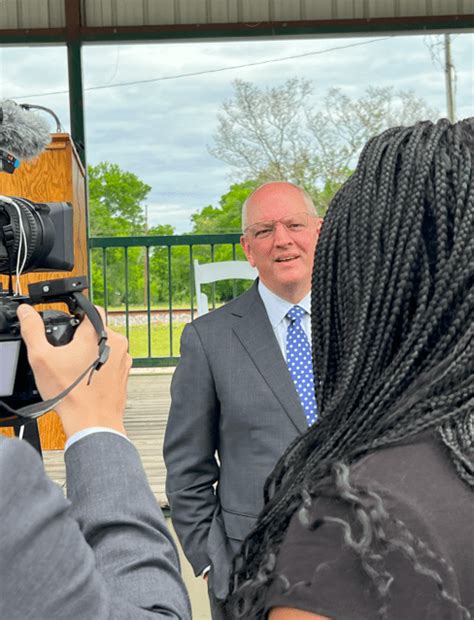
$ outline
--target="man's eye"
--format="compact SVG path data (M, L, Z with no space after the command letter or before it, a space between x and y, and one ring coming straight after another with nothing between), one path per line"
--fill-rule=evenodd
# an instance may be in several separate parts
M288 225L287 223L287 228L294 231L303 229L305 227L304 224L300 223L289 223Z
M271 228L261 228L255 231L255 236L256 238L263 237L271 232Z

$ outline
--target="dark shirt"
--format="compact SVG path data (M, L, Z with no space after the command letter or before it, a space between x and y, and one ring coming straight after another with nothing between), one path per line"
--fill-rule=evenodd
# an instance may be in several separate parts
M350 468L350 480L379 494L389 515L403 521L412 535L427 544L432 551L448 563L432 562L418 551L414 551L427 567L437 571L447 592L468 609L474 619L474 494L472 489L460 479L443 446L435 435L425 434L414 442L381 450L361 459ZM344 543L341 526L334 523L325 523L312 532L304 527L295 512L280 549L275 574L285 576L292 587L284 588L282 579L277 578L270 587L266 599L266 610L276 607L287 607L308 611L337 620L370 620L378 618L380 603L371 580L366 574L356 553ZM453 605L441 599L436 581L415 571L413 562L396 550L387 555L386 568L393 576L387 620L459 620L466 617ZM311 517L333 516L349 521L356 531L360 529L349 505L341 500L319 498L311 509Z

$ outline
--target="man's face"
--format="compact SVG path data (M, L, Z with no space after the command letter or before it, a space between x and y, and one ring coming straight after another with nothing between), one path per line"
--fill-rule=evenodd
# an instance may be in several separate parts
M302 194L297 188L286 183L271 183L263 186L255 191L247 206L247 217L246 228L240 242L251 265L257 268L261 280L272 292L293 303L299 302L310 290L314 253L321 225L322 219L310 212ZM263 222L275 222L271 227L259 226Z

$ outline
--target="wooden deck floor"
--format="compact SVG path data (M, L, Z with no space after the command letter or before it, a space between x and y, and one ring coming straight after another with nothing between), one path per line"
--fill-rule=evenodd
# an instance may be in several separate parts
M165 491L165 468L162 455L163 440L170 404L170 395L169 390L172 374L172 369L161 369L151 374L135 373L130 376L125 421L128 436L139 451L150 484L162 508L168 506ZM65 483L65 471L62 451L45 451L44 456L45 468L52 479L63 487Z

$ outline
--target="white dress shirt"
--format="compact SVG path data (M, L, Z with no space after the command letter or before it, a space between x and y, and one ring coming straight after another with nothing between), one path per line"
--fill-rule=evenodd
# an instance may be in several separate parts
M258 286L258 290L264 304L266 311L282 353L285 360L287 359L286 350L286 345L287 331L290 321L286 316L289 310L295 305L302 307L306 311L301 323L311 346L311 292L308 293L302 300L295 304L288 301L278 296L270 290L259 279Z
M115 434L123 437L128 440L128 438L122 433L113 429L106 427L91 427L78 431L69 437L66 442L65 447L65 451L72 445L84 437L88 435L100 432L107 432Z

